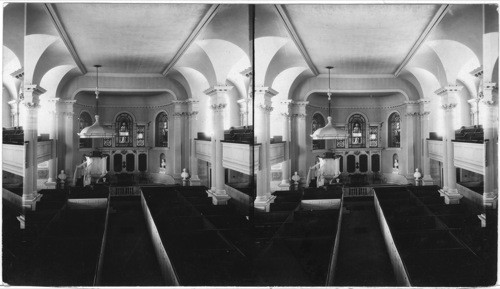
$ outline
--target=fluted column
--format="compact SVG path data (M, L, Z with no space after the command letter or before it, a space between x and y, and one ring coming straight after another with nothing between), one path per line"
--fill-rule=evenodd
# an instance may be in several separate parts
M498 90L495 83L485 82L483 85L483 96L479 104L480 116L484 132L485 148L485 163L484 184L483 203L486 208L496 208L497 206L498 193L497 189L498 185L496 184L498 176L496 170L498 170L495 165L495 161L497 157L497 154L495 149L498 144Z
M457 104L457 94L464 86L451 85L438 89L435 93L441 97L441 107L444 111L444 117L443 121L445 126L443 140L443 161L445 180L445 186L442 191L442 193L445 197L445 204L457 204L462 197L458 192L456 186L456 169L453 160L454 160L453 145L452 141L454 137L455 132L453 128L453 123L455 111Z
M18 126L20 125L19 118L21 101L19 99L15 99L8 102L10 106L11 110L11 118L10 116L11 123L10 125L11 127ZM4 126L7 126L7 124L4 124Z
M64 136L60 136L60 141L58 147L58 156L64 156L63 160L59 161L59 169L64 170L68 178L66 182L69 183L73 178L74 170L76 165L79 164L80 160L76 160L75 157L77 151L78 145L78 136L76 135L77 131L74 126L74 106L75 100L64 100L60 99L57 105L61 122L58 127L64 132Z
M55 185L57 172L57 141L58 137L57 135L58 115L56 109L56 105L60 98L53 98L48 100L50 104L49 106L50 120L49 118L50 131L49 129L50 138L52 141L52 156L48 163L48 172L49 176L46 184L49 186Z
M422 166L423 166L421 174L423 175L422 182L423 185L434 185L434 182L431 176L430 169L431 171L430 160L428 150L428 144L427 140L429 137L430 127L429 129L430 109L430 100L422 100L421 105L420 115L422 136L421 136L424 141L423 144L423 155Z
M23 181L23 195L22 200L24 209L33 210L34 211L38 193L37 192L37 160L38 120L39 98L41 94L45 93L44 89L37 85L30 84L24 86L24 99L23 104L26 108L26 119L24 128L25 154L26 157L25 162L26 163Z
M222 161L223 153L221 141L224 139L224 112L226 108L226 94L233 86L215 86L206 90L204 93L210 96L210 106L213 111L213 118L212 122L213 124L212 147L212 157L211 161L212 171L212 187L208 193L212 198L214 205L226 205L228 200L230 199L225 190L224 171Z
M406 138L406 145L403 145L403 148L406 153L406 161L404 162L399 161L400 173L403 172L403 173L407 179L412 180L414 179L415 163L415 148L416 146L415 141L419 138L416 138L417 133L416 124L417 119L419 116L419 107L417 103L413 102L406 102L406 117L404 122L406 130L405 132Z
M259 161L260 167L257 171L257 191L256 198L254 202L254 208L268 212L270 209L270 205L274 200L270 191L271 169L269 156L270 144L270 114L273 109L272 106L271 97L278 93L270 87L258 87L255 91L255 117L256 121L255 126L255 133L257 137L257 143L260 144L260 154Z
M294 158L291 162L293 162L292 167L295 167L295 171L297 171L302 180L305 180L308 171L307 156L307 139L309 136L306 123L306 108L309 102L307 101L294 101L290 103L291 105L291 109L292 113L291 118L292 125L295 126L295 135L293 136L296 140L295 144L293 148L293 154L290 155ZM306 183L302 183L306 186L309 185Z
M284 190L288 190L290 187L290 153L291 131L291 126L290 109L289 107L291 100L281 102L283 108L281 114L282 118L283 134L283 141L285 141L284 161L282 164L282 181L278 186Z
M182 132L184 131L183 126L183 121L186 115L186 109L184 101L173 101L174 108L173 119L173 129L172 127L173 143L169 146L172 151L171 156L173 160L172 172L166 172L172 174L177 183L182 183L182 176L181 178L182 168Z
M243 126L250 126L254 123L251 121L252 113L252 100L249 98L245 98L237 101L239 105L240 111L240 125Z
M192 99L188 99L188 123L190 135L189 137L190 147L190 165L189 171L190 175L190 186L200 186L201 182L198 175L198 160L196 156L195 138L197 137L197 124L196 126L198 111L199 113L199 101Z

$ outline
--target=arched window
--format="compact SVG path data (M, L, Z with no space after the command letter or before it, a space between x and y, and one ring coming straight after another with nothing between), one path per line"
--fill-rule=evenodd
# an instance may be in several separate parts
M92 119L89 113L84 111L82 111L79 118L79 131L81 132L84 128L89 126L92 125ZM92 148L92 139L90 138L80 138L79 141L79 148Z
M311 134L313 134L316 130L325 126L325 121L323 116L319 113L315 113L313 116L311 126ZM326 141L324 140L312 140L313 150L325 149L326 145Z
M166 113L165 112L161 112L156 118L156 133L155 138L157 147L168 147L168 117Z
M364 118L361 114L354 114L349 118L348 125L348 135L349 133L348 141L349 147L354 148L362 148L366 147L366 122Z
M391 147L400 147L400 117L399 113L395 112L389 116L388 135L388 146Z
M118 147L133 147L133 121L131 116L127 113L122 113L117 116L116 121L116 129L117 137L116 135L115 145Z

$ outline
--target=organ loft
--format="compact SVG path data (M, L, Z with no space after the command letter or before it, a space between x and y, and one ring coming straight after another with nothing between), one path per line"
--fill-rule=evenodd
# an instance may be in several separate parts
M2 119L2 283L11 286L372 286L472 287L493 286L497 283L498 155L498 6L493 4L405 3L398 1L392 4L306 3L302 4L132 3L3 3Z

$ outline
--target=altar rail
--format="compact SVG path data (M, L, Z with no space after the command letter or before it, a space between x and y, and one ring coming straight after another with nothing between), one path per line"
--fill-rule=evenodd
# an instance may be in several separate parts
M344 197L364 197L373 196L373 188L371 187L344 187L343 190Z
M120 196L118 197L125 196L139 196L141 195L141 191L140 187L136 186L113 186L111 187L110 188L110 196Z

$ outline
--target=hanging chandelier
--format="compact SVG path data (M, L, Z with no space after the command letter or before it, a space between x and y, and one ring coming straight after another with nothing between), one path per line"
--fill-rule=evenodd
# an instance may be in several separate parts
M323 127L316 130L314 132L311 136L314 140L337 139L343 139L347 138L348 134L344 129L338 128L333 127L332 123L331 110L331 97L332 95L330 83L330 75L332 66L327 66L329 78L329 82L327 94L328 96L328 113L327 124Z
M90 126L86 127L78 134L80 138L111 138L115 136L114 130L107 128L101 126L99 122L98 106L99 94L99 90L98 73L100 65L93 65L96 69L96 88L95 92L96 98L96 108L95 123Z

